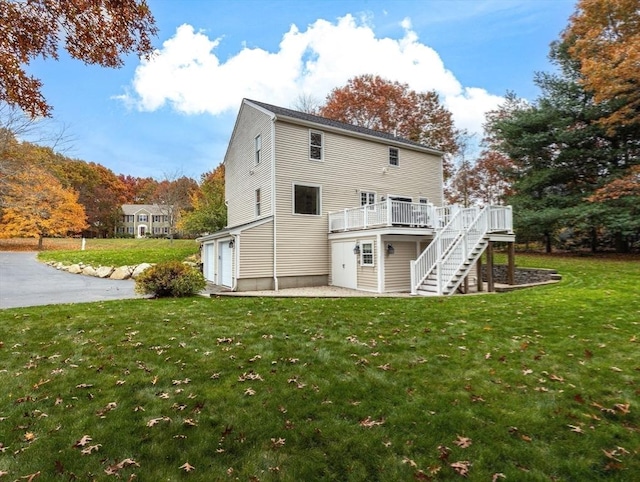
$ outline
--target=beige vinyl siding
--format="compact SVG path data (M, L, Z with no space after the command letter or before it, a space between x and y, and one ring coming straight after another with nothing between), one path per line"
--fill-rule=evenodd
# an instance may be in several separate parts
M232 227L247 223L257 219L255 211L255 195L256 189L260 189L261 199L261 209L260 218L272 215L272 184L271 180L272 170L272 122L270 116L249 105L243 104L240 111L225 158L225 198L228 202L228 226ZM255 139L257 135L261 135L261 162L256 165L255 160Z
M261 278L273 276L273 222L269 222L264 224L244 230L240 236L240 266L239 279L246 278Z
M323 161L309 160L309 128L276 120L276 180L278 276L329 274L329 244L327 240L328 222L327 213L360 206L360 190L375 191L379 198L388 194L411 196L417 202L419 197L426 197L436 205L442 205L442 177L440 157L398 146L400 158L399 167L389 166L389 143L361 139L317 128L312 129L324 132ZM293 215L292 192L294 183L320 185L322 194L322 216Z
M416 259L416 242L411 242L387 241L387 244L392 244L394 248L394 254L389 255L385 254L385 282L384 287L386 292L405 292L410 291L411 280L410 275L410 261Z
M362 243L371 242L373 246L373 258L374 266L362 266L361 262L362 252L358 257L357 268L357 285L358 289L378 292L378 270L380 269L378 255L378 249L376 241L374 238L363 238L358 240L362 249Z

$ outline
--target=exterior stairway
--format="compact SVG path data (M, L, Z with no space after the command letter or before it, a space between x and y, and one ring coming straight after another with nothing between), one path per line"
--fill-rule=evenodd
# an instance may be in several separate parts
M490 233L497 230L504 230L501 225L500 219L492 214L492 206L487 206L483 208L460 208L450 214L448 223L441 229L437 230L435 237L431 243L416 260L411 263L412 294L427 295L451 295L455 292L488 246Z

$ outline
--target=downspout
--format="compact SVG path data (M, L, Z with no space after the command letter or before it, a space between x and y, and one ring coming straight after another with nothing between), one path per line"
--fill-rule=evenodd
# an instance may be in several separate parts
M273 262L273 273L274 287L275 291L279 291L279 286L277 272L277 226L276 191L276 155L275 148L276 142L275 123L276 117L272 115L271 132L271 207L273 219L273 254L272 258Z

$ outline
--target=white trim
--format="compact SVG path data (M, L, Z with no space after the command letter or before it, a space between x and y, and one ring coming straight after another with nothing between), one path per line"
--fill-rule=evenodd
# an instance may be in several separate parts
M271 198L271 210L273 221L273 251L272 255L274 288L277 292L279 289L279 285L277 273L277 234L276 211L277 213L276 204L276 152L275 148L276 140L276 133L275 122L276 118L274 114L270 112L271 120Z
M259 134L255 136L254 141L254 163L256 166L260 164L262 159L262 141L261 134Z
M360 206L364 206L364 204L362 204L362 194L367 194L367 203L366 205L374 204L376 203L378 198L377 193L376 191L362 189L358 191L359 197ZM369 203L368 201L369 201L368 197L369 194L373 194L374 198L373 203Z
M384 283L385 275L385 266L384 247L382 241L382 235L377 233L376 238L378 257L379 262L377 271L378 275L378 293L383 293L385 289Z
M387 161L389 166L397 168L399 167L400 159L400 150L398 147L394 146L388 146L388 157ZM391 163L391 149L394 149L396 152L396 164Z
M292 214L296 216L322 216L322 185L310 183L301 182L293 181L292 184L291 196L292 206ZM295 213L295 186L301 186L305 187L318 188L318 214Z

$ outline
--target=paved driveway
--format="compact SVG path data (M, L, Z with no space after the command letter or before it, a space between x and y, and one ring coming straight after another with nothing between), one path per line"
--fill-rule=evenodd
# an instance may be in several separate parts
M135 282L131 280L113 280L73 274L57 270L36 260L36 252L0 252L0 309L5 308L23 307L55 304L106 301L107 300L137 298L134 290Z

